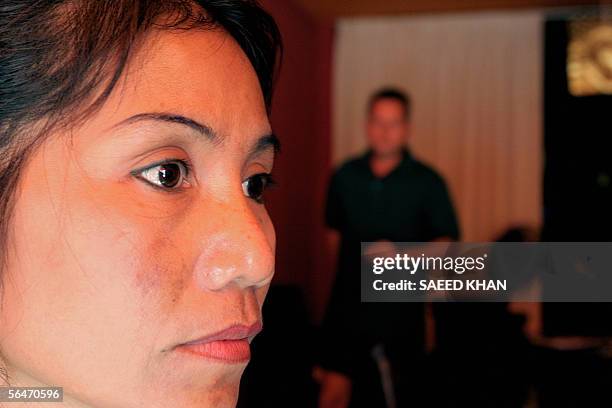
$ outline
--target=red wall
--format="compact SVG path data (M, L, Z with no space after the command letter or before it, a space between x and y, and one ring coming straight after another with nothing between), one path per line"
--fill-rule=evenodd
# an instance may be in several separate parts
M275 17L282 33L284 45L284 57L274 96L271 119L274 130L281 140L282 150L276 161L274 171L279 187L268 194L267 205L276 228L277 238L277 258L275 284L296 284L303 288L308 305L315 320L319 319L326 302L332 275L329 265L323 225L323 207L330 166L331 80L333 29L333 23L317 20L289 0L261 0L262 5Z

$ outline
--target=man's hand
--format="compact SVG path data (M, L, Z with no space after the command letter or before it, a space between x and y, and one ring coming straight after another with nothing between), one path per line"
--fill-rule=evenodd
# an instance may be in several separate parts
M363 255L369 258L380 257L393 257L396 255L397 249L394 243L388 240L379 240L374 242L370 243L365 247Z
M315 367L313 371L313 377L320 385L319 408L347 408L349 404L351 395L351 387L352 387L350 378L343 374L336 372L326 370L320 367Z

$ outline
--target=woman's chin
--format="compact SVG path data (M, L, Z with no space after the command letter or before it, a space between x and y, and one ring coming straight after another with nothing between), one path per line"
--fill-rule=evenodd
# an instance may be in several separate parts
M239 388L239 381L231 383L227 383L220 385L214 389L206 388L207 389L188 388L180 395L175 394L174 398L169 399L159 406L167 407L172 406L189 408L204 407L227 408L235 408L237 403Z
M165 375L153 382L158 385L147 387L155 390L152 401L164 402L159 406L170 407L222 407L235 407L237 402L241 377L247 364L226 364L212 361L205 364L201 360L198 364L174 365L164 370Z

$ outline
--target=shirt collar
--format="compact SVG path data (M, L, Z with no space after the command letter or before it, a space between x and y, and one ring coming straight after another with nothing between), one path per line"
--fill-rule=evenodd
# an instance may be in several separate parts
M410 165L413 161L413 157L409 148L410 147L404 146L402 149L402 159L399 165L400 166L406 166ZM372 149L368 149L362 157L362 164L369 168L369 161L373 153Z

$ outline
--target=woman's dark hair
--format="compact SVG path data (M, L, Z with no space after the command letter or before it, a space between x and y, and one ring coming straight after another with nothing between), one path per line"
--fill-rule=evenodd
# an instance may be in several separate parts
M281 42L279 31L272 17L261 8L255 0L3 0L0 4L0 269L4 265L7 245L8 225L19 174L32 150L52 130L79 122L102 106L115 86L144 33L153 28L173 30L223 28L235 39L249 59L257 75L269 110L275 73L280 54Z

